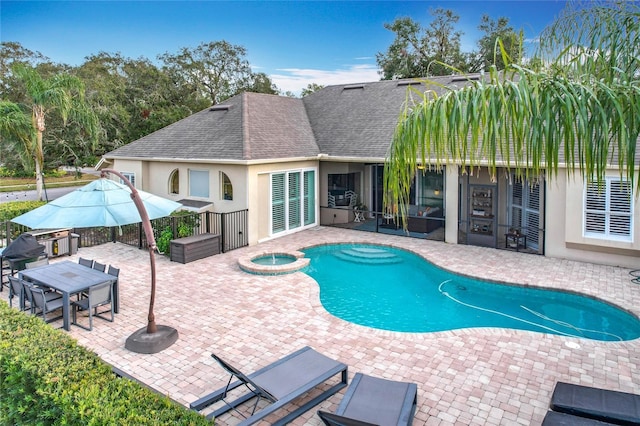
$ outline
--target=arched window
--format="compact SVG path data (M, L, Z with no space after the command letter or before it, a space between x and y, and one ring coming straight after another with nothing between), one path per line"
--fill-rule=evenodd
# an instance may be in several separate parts
M179 171L180 170L176 169L171 172L169 179L169 193L172 194L179 194L179 188L180 190L179 181Z
M233 187L229 178L224 172L220 172L221 192L221 196L220 198L224 200L233 200Z

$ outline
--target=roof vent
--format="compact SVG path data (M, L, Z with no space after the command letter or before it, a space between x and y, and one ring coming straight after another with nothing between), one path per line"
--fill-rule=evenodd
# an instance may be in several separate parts
M365 85L366 84L355 84L351 85L347 85L343 87L343 90L362 89L364 89Z
M210 108L210 111L228 111L230 108L230 106L228 105L215 105Z
M419 81L413 80L402 80L404 81L399 81L397 82L397 86L403 86L418 85L423 84Z
M456 82L471 81L476 80L474 81L480 80L480 75L463 75L459 76L453 76L451 80L451 82Z

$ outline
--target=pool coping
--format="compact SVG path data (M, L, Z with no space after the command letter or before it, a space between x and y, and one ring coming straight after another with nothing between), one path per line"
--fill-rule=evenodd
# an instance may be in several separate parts
M311 260L305 257L305 253L298 251L279 250L275 251L271 250L267 250L238 258L238 266L245 272L260 275L278 275L290 273L302 270L308 266ZM284 264L268 265L258 264L252 261L255 259L272 255L275 256L287 256L295 258L296 260L290 263Z

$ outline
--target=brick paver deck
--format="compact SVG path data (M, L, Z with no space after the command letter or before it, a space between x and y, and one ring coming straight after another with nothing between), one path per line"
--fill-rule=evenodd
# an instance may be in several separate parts
M250 372L306 345L348 364L351 378L355 372L418 383L418 405L414 425L539 425L547 410L554 383L559 380L640 394L640 340L611 343L522 331L498 329L470 329L433 333L400 333L376 330L348 323L328 314L319 302L319 290L314 280L300 272L277 276L252 275L239 270L238 257L267 250L297 250L312 245L337 242L363 242L384 243L411 250L452 271L500 281L571 290L596 296L640 315L640 286L631 282L627 269L556 259L505 251L331 228L317 228L186 264L176 263L157 255L157 289L155 311L157 324L173 326L180 332L179 341L158 354L142 355L124 349L125 338L138 329L146 326L150 287L149 255L147 251L113 243L81 249L77 255L53 260L76 260L80 256L94 259L120 268L121 308L114 323L96 320L92 332L73 327L69 334L105 360L185 405L225 384L228 377L209 355L214 351L243 370ZM295 421L295 425L321 425L314 409ZM319 405L321 409L333 411L344 395L343 390ZM230 425L238 422L236 414L229 414L217 419L217 424ZM0 295L6 301L7 291Z

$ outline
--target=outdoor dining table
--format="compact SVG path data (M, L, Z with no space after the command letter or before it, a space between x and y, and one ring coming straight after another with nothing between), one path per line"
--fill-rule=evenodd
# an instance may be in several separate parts
M21 278L39 285L48 287L59 291L63 297L63 328L68 331L70 328L70 300L72 295L88 290L89 287L106 282L111 282L114 284L112 301L115 314L119 311L118 283L116 277L82 265L69 261L62 261L35 268L22 270L19 274Z

